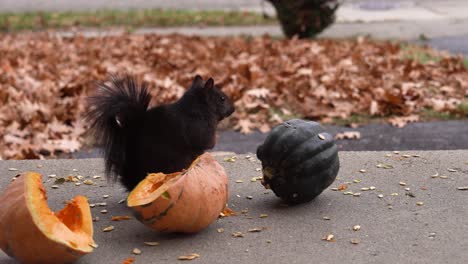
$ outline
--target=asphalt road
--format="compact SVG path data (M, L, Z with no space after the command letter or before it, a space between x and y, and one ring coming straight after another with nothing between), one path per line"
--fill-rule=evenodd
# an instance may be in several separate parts
M251 177L260 176L258 161L249 161L239 154L236 163L225 162L221 156L217 158L226 169L230 179L229 184L230 192L229 207L238 212L248 208L248 213L218 220L205 230L195 235L166 235L151 231L135 220L111 222L110 217L116 215L132 215L128 208L117 202L126 196L119 185L108 186L104 180L95 180L97 184L76 186L72 183L64 183L57 189L52 189L53 180L45 183L50 205L54 210L61 208L66 200L78 194L86 195L91 203L106 202L109 213L105 215L100 213L104 206L91 209L94 216L99 216L101 220L94 223L95 239L99 246L94 252L82 258L77 264L96 264L119 263L131 256L133 248L139 248L143 253L136 257L136 264L151 263L181 263L176 257L196 252L201 256L189 263L267 263L272 264L295 263L299 264L320 263L465 263L468 258L468 216L467 191L457 190L457 187L468 185L468 151L439 151L417 152L410 151L387 157L388 152L340 152L341 167L337 181L330 187L336 187L346 182L361 181L360 183L351 183L346 191L362 194L358 197L327 189L312 202L292 207L284 207L271 191L267 191L257 182L250 182ZM84 159L82 160L0 161L0 192L15 174L28 170L36 170L46 175L54 173L59 177L78 174L87 177L102 174L102 159ZM0 264L15 264L0 251ZM157 241L161 246L149 247L144 245L143 241ZM327 242L321 238L332 233L337 242ZM101 230L108 225L116 226L114 231L105 233ZM393 169L376 168L378 163L393 165ZM231 234L237 231L242 232L245 237L235 238ZM247 231L252 228L264 228L262 232L252 233ZM361 191L362 187L376 186L374 191ZM448 178L431 178L437 171ZM362 227L358 232L351 229L356 225ZM404 158L405 154L421 156ZM224 233L218 233L217 228L224 228ZM259 218L260 214L268 214L266 218ZM350 240L358 240L359 244L352 244ZM367 173L359 173L360 169L366 169ZM103 199L104 194L111 195L108 199ZM9 171L13 167L19 171ZM456 172L448 172L449 167ZM253 199L245 199L250 195Z

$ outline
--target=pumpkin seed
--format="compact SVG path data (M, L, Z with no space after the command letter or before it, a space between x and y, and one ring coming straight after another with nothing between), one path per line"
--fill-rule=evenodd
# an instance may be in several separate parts
M97 222L101 219L98 217L96 217L92 219L94 223L95 222Z
M50 178L55 178L56 176L56 174L51 174L47 176Z
M77 172L79 170L75 169L72 169L73 172Z
M97 205L95 204L89 204L90 207L93 208Z
M91 243L87 245L89 245L89 246L95 249L98 248L98 244L92 243Z
M263 169L259 168L254 169L257 171L261 171Z
M105 214L109 213L108 212L105 208L104 210L101 210L100 213Z
M100 175L96 175L92 177L94 178L92 179L98 179L102 177Z
M457 190L468 190L468 186L463 186L461 187L457 187Z
M78 175L75 177L79 180L82 180L84 177L82 175Z
M361 228L361 226L359 225L354 225L353 227L353 231L359 231Z
M42 164L38 164L37 167L38 168L42 168L44 166Z
M360 173L364 173L368 172L364 169L359 170Z
M331 218L327 216L325 216L321 219L326 220L331 220Z
M269 216L266 214L260 214L259 218L265 218Z
M406 189L405 187L405 191L410 191L410 188L407 187Z
M158 242L144 242L145 245L150 246L158 246L161 244Z
M218 228L217 231L219 233L223 233L225 231L224 228Z
M101 231L105 232L109 232L113 230L114 230L114 226L110 225L112 226L108 226L106 227Z
M118 201L118 204L121 204L125 202L126 200L127 199L122 199Z
M93 181L88 179L88 180L83 181L84 184L88 185L92 185L95 183Z
M56 189L60 188L59 187L58 185L52 185L51 188Z
M437 172L436 174L432 175L431 174L431 178L435 178L439 177L439 173Z
M347 191L342 193L345 195L353 195L353 192L349 191Z
M234 182L239 183L243 183L243 180L237 180Z
M256 228L252 228L247 231L249 232L260 232L264 230L262 228L254 227Z
M8 171L18 171L18 169L16 168L8 168Z
M97 203L97 205L103 207L107 206L107 203L105 202L101 202L103 203Z
M232 236L237 238L238 237L244 237L244 234L242 232L236 231L237 232L233 232L232 235Z
M105 199L109 198L109 195L105 194L107 195L103 195L104 200Z
M354 193L353 196L358 197L362 194L360 193Z
M394 155L390 154L386 154L385 157L392 157Z
M413 154L412 157L420 157L420 155L418 154Z
M367 187L363 187L362 189L361 187L361 191L367 191L371 189Z
M76 186L80 186L82 184L80 182L76 182L75 185Z
M410 158L411 156L412 155L404 154L406 155L402 155L402 157L406 158Z
M371 190L375 190L377 188L373 186L370 186L369 189Z
M392 165L388 164L384 164L381 163L376 165L378 167L376 168L390 169L394 168Z
M355 245L360 243L360 240L358 239L351 239L350 243L352 244L356 244Z
M425 204L422 202L417 202L416 205L421 206Z
M397 151L393 151L394 154L399 154L401 152Z
M338 191L338 188L331 188L332 191Z
M383 198L385 196L383 194L379 194L378 196L377 194L378 198Z
M227 162L235 162L237 158L236 156L231 156L233 157L224 158L224 161Z
M324 240L331 242L335 242L336 241L333 234L330 234L326 235L326 236L321 239Z
M318 136L321 140L325 140L326 139L324 135L320 134L318 134Z
M457 172L457 170L455 169L448 168L450 169L446 169L450 172Z
M360 183L362 181L358 179L356 179L352 181L355 183Z
M401 182L400 180L399 185L404 186L406 186L406 183L405 182Z
M140 255L142 252L140 249L136 248L135 247L132 251L133 254L136 255Z
M192 260L197 258L201 256L200 255L196 253L191 253L191 254L183 256L179 256L178 259L179 260Z
M253 196L246 196L246 198L251 200L252 198L253 200Z
M398 193L391 193L391 196L398 196Z

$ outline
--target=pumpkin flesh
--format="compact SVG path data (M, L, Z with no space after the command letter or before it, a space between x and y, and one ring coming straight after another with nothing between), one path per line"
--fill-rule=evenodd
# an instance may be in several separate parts
M92 252L95 244L93 240L93 229L91 215L87 199L81 195L68 202L61 211L55 213L48 207L46 192L39 173L29 172L18 176L15 181L10 184L0 198L3 202L0 206L0 247L5 253L23 263L64 263L71 262L88 253Z
M136 218L146 225L153 229L164 232L180 232L191 233L200 231L217 219L221 211L225 208L228 196L227 183L227 176L223 168L209 153L205 153L195 160L187 170L170 174L156 173L150 174L132 190L127 199L127 205L133 209L135 214Z

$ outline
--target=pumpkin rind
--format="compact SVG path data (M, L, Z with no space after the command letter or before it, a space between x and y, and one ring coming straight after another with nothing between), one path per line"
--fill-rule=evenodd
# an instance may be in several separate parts
M262 161L263 173L264 177L262 183L266 188L271 188L276 195L289 203L298 203L310 201L317 196L334 181L338 173L340 166L337 147L331 135L325 132L324 128L315 122L297 119L293 119L285 122L274 128L269 134L262 145L257 148L257 157Z
M95 244L92 238L93 232L90 209L86 197L78 196L68 203L66 207L56 214L47 207L45 190L42 184L40 174L33 172L27 172L17 177L0 196L1 203L0 208L0 248L8 255L22 263L69 263L74 261L86 254L92 252ZM70 216L70 210L74 215ZM68 223L62 223L62 219ZM67 225L71 226L70 230Z
M177 232L192 233L197 232L205 228L218 218L221 211L225 208L228 197L228 180L224 168L208 153L203 153L186 171L170 174L164 174L160 173L148 175L129 195L127 199L127 205L132 208L137 219L144 224L153 229L163 232ZM170 179L153 190L151 186L158 183L153 179L159 179L166 177Z

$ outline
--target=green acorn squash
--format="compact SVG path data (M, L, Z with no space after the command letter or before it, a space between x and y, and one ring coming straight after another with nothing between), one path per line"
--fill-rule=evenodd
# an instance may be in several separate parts
M324 128L319 123L297 119L293 119L285 122L274 128L269 134L263 144L257 148L257 157L261 160L263 169L263 177L262 184L267 188L271 188L276 195L289 203L300 203L309 201L316 197L334 181L338 173L340 166L337 147L331 135L325 132Z

